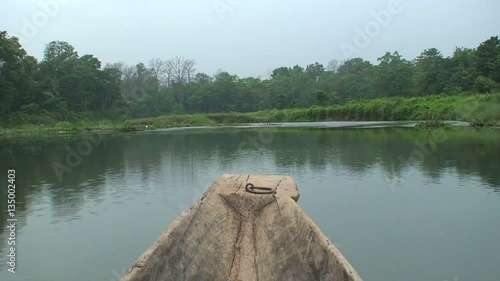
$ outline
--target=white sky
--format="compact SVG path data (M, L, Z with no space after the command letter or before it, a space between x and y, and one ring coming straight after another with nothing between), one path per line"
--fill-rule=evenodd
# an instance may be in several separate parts
M342 43L355 46L355 28L364 29L374 18L372 13L386 10L389 3L396 0L173 0L152 0L134 1L130 0L0 0L0 29L22 38L21 42L29 53L41 60L46 43L56 40L66 41L75 47L80 55L93 54L104 63L122 61L128 64L145 63L156 57L167 59L177 56L184 56L196 60L198 71L213 75L219 68L240 76L266 76L272 69L282 66L305 65L316 62L326 65L330 59L344 60L345 56L340 47ZM456 46L473 48L492 36L500 35L500 0L399 0L403 11L392 15L391 21L354 55L374 62L387 51L399 51L406 59L413 59L425 49L435 47L448 57ZM41 7L43 3L56 3L63 1L48 13ZM233 9L221 15L213 6L225 7Z

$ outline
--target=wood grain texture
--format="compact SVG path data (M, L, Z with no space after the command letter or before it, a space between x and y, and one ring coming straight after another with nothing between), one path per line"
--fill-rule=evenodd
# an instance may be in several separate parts
M208 280L234 281L303 280L361 281L360 277L349 263L300 207L296 202L300 196L294 178L282 176L223 175L212 184L200 202L185 211L132 266L121 281L152 281L187 280L191 281ZM248 182L260 187L271 187L276 189L276 193L264 195L248 193L245 188Z

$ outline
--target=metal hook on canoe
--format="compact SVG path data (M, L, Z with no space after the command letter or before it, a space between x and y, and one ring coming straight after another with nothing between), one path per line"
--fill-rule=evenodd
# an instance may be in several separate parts
M246 186L246 191L251 193L258 194L273 194L275 193L275 189L274 188L264 187L257 187L253 185L255 184L249 183Z

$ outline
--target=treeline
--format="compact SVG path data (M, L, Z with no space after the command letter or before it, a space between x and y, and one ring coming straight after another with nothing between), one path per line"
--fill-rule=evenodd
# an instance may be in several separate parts
M474 49L456 48L452 56L446 58L436 48L425 50L417 58L410 60L403 58L398 52L388 53L379 58L376 65L359 58L342 61L332 60L326 67L318 62L304 67L298 66L276 68L267 79L248 77L244 78L219 70L214 76L197 72L195 60L178 57L169 60L155 59L146 64L128 65L117 63L104 65L93 55L80 56L72 45L66 42L52 42L47 45L43 59L39 62L22 48L17 38L9 36L6 32L0 32L0 119L16 123L38 123L76 119L82 116L117 117L146 117L175 113L249 112L271 109L306 108L314 105L324 106L344 104L352 100L362 100L386 97L406 97L436 95L454 95L466 93L489 93L500 89L500 41L498 36L489 38Z

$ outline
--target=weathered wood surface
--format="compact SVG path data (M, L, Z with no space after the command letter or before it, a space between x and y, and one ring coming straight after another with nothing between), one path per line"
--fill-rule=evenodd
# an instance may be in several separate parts
M201 201L184 212L131 267L121 281L218 280L222 281L283 280L305 280L362 281L355 270L308 216L302 210L296 202L300 196L294 178L282 176L224 175L212 184ZM252 182L255 186L276 188L276 194L262 195L253 194L246 191L245 185Z

